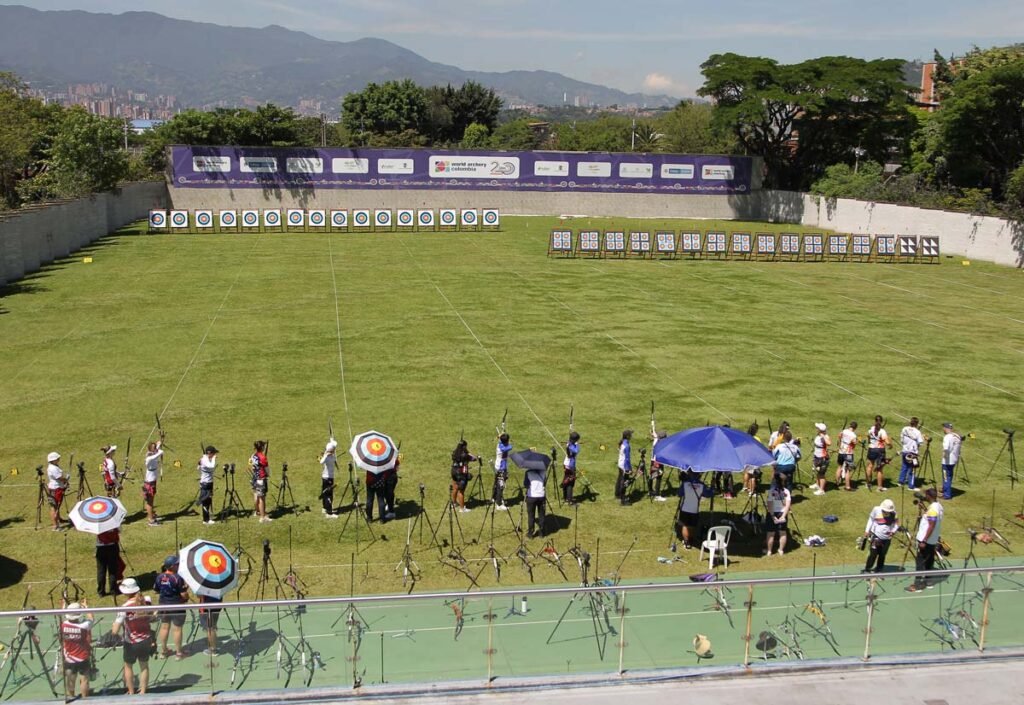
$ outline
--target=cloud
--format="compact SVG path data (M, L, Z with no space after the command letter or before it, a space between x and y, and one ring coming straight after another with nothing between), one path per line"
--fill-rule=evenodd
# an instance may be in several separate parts
M685 95L693 92L688 86L680 82L667 75L655 72L651 72L644 77L643 84L643 88L645 92L667 94L677 96Z

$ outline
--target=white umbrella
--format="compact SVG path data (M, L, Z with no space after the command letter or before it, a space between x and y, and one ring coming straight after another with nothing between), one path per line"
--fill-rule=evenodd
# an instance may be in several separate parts
M69 517L78 531L95 534L100 534L120 527L127 515L127 510L118 499L105 497L90 497L78 502L69 513Z
M351 445L349 452L357 466L366 471L376 474L382 473L395 467L398 457L398 450L392 439L386 435L372 430L356 436Z
M220 599L237 586L239 579L237 560L223 544L202 539L197 539L179 551L179 573L195 594Z

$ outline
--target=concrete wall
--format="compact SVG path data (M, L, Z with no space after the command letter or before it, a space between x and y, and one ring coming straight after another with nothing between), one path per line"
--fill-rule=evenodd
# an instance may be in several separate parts
M166 207L168 202L167 186L160 182L144 182L123 185L117 192L99 194L86 198L39 205L0 214L0 285L12 282L50 262L66 256L105 235L133 221L147 218L149 209Z

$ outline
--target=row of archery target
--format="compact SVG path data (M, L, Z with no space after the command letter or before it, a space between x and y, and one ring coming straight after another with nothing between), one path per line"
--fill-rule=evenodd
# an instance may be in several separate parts
M238 231L253 230L319 229L337 231L361 230L366 231L423 230L495 230L500 228L500 213L498 209L446 208L442 209L331 209L285 209L205 210L167 210L155 209L150 211L148 225L151 232L174 230Z

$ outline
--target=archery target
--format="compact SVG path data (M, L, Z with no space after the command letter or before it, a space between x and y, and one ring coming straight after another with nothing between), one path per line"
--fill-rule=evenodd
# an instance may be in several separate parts
M277 227L281 225L281 215L280 211L275 209L276 210L264 210L264 225L267 227Z
M308 224L313 227L324 227L326 220L326 214L324 210L312 210L308 212Z
M170 212L170 223L172 228L186 228L188 225L188 215L187 211L179 210L174 210Z
M415 223L415 218L414 211L409 209L402 209L397 211L397 225L404 227L412 227Z
M195 211L194 217L196 228L211 228L213 224L213 220L212 211L206 210Z
M483 225L493 227L500 225L500 214L498 209L484 209L482 212L482 219Z
M237 222L235 211L229 210L222 210L219 214L219 224L221 228L234 228Z
M418 223L421 228L433 228L435 224L435 218L433 210L420 210L417 217Z
M149 217L149 224L150 228L162 229L162 228L166 227L167 219L166 211L160 210L151 210Z
M357 227L368 227L370 224L370 211L363 209L353 211L353 224Z
M478 219L477 211L473 209L463 209L461 212L461 223L465 226L474 227L477 225Z
M336 228L344 228L348 226L348 210L331 210L331 225Z
M287 212L287 222L289 226L298 227L304 225L305 219L305 214L303 210L297 209L289 209Z
M374 220L376 227L391 227L392 221L392 211L385 209L380 209L375 211Z
M255 210L244 210L242 213L242 226L252 228L258 227L259 223L259 212Z

